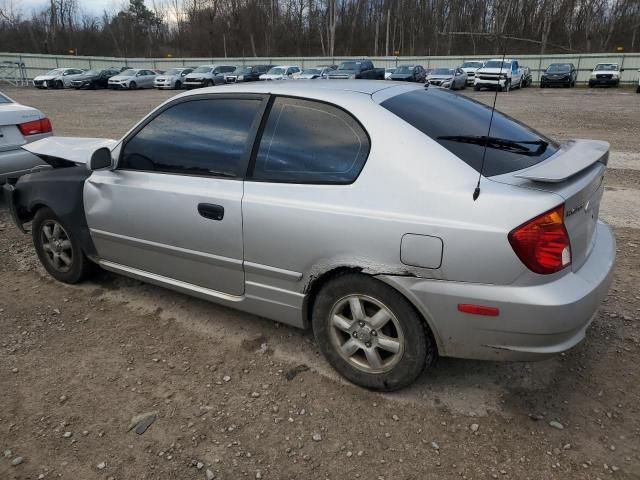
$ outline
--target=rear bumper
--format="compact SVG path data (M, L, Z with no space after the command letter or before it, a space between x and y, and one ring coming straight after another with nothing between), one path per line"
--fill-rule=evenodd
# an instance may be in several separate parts
M599 221L596 231L596 243L588 259L579 270L567 274L546 284L534 286L505 286L430 280L407 277L385 276L378 277L405 294L428 320L438 344L440 355L472 359L495 360L536 360L560 353L573 347L582 340L602 301L606 296L612 279L616 245L612 230L605 224ZM458 311L457 306L461 303L479 304L499 308L499 316L492 317L466 314Z
M0 184L5 183L10 178L17 178L28 173L35 167L44 167L48 169L49 165L37 156L20 148L17 149L1 152L0 153Z

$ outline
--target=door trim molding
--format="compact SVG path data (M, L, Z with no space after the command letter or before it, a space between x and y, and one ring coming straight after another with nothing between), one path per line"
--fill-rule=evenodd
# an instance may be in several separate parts
M165 254L180 257L199 262L204 262L212 265L221 266L227 268L234 267L238 270L242 270L242 260L201 252L151 241L123 235L92 228L90 228L90 232L93 237L114 241L130 246L152 250Z

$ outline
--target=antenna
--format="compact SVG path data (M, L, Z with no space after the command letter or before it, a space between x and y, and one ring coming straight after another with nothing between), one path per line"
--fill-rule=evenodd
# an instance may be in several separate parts
M482 175L483 175L485 162L487 149L488 147L492 123L494 117L496 101L497 101L498 92L500 88L499 80L503 70L505 57L506 57L506 51L503 50L503 53L500 68L498 79L498 83L494 97L488 129L484 145L481 163L481 167L479 173L477 184L474 190L473 195L473 200L476 201L480 194L480 183Z

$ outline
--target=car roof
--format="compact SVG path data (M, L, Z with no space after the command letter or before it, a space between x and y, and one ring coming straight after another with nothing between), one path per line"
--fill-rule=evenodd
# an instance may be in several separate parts
M284 81L256 82L222 85L214 87L208 87L185 92L179 95L184 96L196 95L204 93L226 93L230 92L264 94L291 95L309 96L314 97L319 93L326 95L333 93L354 92L371 95L385 89L396 87L399 82L387 82L380 80L322 80L315 82L300 82Z

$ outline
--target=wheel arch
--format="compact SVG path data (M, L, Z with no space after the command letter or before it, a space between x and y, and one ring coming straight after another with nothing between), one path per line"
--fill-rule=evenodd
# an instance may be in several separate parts
M303 317L304 325L311 327L312 323L311 320L314 304L318 294L322 287L335 278L342 275L352 273L356 273L373 278L387 285L396 291L405 298L422 319L424 324L426 333L432 338L439 354L444 351L441 340L435 327L435 323L432 316L428 310L422 305L408 292L398 286L395 282L389 281L392 276L381 274L373 274L365 272L362 267L344 265L335 267L324 272L316 277L312 277L305 289L306 296L303 306Z

